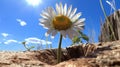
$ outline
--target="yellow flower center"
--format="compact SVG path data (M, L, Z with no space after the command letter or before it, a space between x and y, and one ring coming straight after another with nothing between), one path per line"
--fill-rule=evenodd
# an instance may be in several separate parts
M57 16L53 19L53 23L52 24L55 29L60 31L61 30L66 30L72 26L72 23L69 18L63 15L59 15Z

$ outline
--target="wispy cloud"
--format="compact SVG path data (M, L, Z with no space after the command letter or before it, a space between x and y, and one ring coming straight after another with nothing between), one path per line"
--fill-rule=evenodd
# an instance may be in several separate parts
M52 44L52 42L43 40L36 37L30 37L25 39L27 45L28 44L40 44L44 45L48 44ZM15 44L13 43L17 44L21 44L21 42L14 39L8 39L10 40L6 40L2 43L8 45L9 44ZM1 45L2 42L0 42Z
M10 35L7 33L2 33L0 34L4 37L8 37Z
M52 42L39 39L40 38L33 37L31 37L24 40L29 44L29 43L38 44L44 44L42 45L48 44L52 44Z
M22 26L26 26L28 24L26 22L20 19L16 19L20 24Z
M11 40L7 40L3 43L7 45L8 44L14 43L18 43L18 41L17 40L9 39Z

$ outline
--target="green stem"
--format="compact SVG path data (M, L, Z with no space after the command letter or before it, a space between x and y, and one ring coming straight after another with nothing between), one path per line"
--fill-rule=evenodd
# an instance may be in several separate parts
M114 40L117 40L115 36L115 34L111 25L110 26L110 21L108 19L104 8L102 2L102 0L100 0L100 5L101 7L105 17L107 21L107 23L110 27L110 29L112 33Z
M61 49L62 39L62 35L60 33L60 38L58 47L57 56L57 63L60 63L61 61Z
M23 44L24 46L27 50L27 51L31 51L30 50L26 45L27 44Z

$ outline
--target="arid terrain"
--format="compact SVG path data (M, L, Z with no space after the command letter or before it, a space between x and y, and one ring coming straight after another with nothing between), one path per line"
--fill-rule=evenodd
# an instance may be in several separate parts
M29 51L19 52L15 52L1 51L0 54L0 67L120 67L120 41L115 41L111 42L106 42L90 44L83 44L69 47L62 49L62 59L61 57L62 62L58 64L56 63L57 57L56 59L57 54L56 53L57 49L49 49L37 51Z

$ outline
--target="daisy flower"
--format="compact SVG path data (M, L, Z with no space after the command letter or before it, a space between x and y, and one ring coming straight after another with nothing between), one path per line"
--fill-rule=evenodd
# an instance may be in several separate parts
M68 36L71 40L74 36L78 36L79 35L78 30L82 30L84 26L84 24L85 18L83 18L79 19L81 15L81 12L80 12L76 14L77 8L76 8L72 10L72 5L70 5L67 9L67 4L63 5L62 3L56 4L56 10L53 9L55 8L49 7L43 11L42 12L41 14L42 18L38 20L40 20L40 25L41 25L45 28L49 30L45 33L45 36L49 36L51 33L53 39L55 35L56 35L59 31L61 35L66 38L67 34Z

